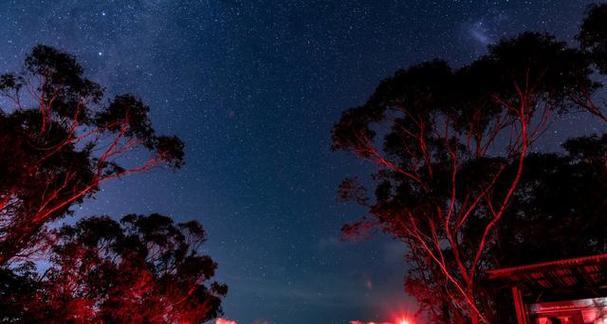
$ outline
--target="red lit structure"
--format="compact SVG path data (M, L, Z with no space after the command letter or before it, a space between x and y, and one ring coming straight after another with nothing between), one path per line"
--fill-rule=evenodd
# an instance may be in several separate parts
M513 297L517 320L519 324L550 324L552 320L558 319L562 324L607 324L607 254L574 258L492 270L488 271L488 279L500 285L511 288Z

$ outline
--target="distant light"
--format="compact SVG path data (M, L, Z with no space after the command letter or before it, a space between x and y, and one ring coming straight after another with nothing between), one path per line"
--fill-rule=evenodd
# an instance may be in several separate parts
M216 320L216 324L239 324L235 321L229 320L221 318L219 318Z
M407 320L401 320L399 324L412 324Z
M103 52L99 51L101 52L98 52L98 55L101 56L103 55Z

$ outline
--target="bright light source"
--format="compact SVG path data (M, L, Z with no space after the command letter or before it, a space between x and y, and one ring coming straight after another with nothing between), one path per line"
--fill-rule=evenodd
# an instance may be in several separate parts
M401 324L412 324L407 320L402 320L398 323Z
M216 321L216 324L237 324L237 322L235 321L227 320L222 318L218 318Z

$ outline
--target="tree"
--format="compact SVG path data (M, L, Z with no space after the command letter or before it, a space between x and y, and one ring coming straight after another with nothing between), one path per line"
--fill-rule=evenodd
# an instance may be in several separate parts
M11 321L31 320L48 323L82 322L105 323L201 323L221 315L221 298L228 292L225 285L210 281L214 275L217 265L209 256L197 254L200 246L206 239L205 231L197 221L176 224L168 217L156 214L146 215L125 215L119 223L108 217L93 217L84 219L73 225L66 225L50 234L56 244L52 248L49 267L43 275L24 276L18 283L28 289L13 289L10 295L0 295L1 305L17 298L19 307L13 308Z
M563 145L566 153L532 153L527 158L520 184L504 217L496 228L494 236L495 244L484 253L488 268L501 268L597 254L607 253L607 220L603 212L607 207L607 167L607 135L600 136L594 135L568 139ZM509 289L487 282L486 299L491 308L493 322L500 323L514 323L512 308L513 303Z
M435 322L490 322L492 314L490 302L480 284L485 270L493 265L489 252L496 244L496 228L507 214L521 183L528 154L532 145L542 134L553 116L581 108L595 113L588 104L599 84L590 79L592 59L585 51L572 48L548 35L533 33L524 33L515 38L504 40L489 48L488 54L459 69L453 69L445 62L436 60L412 66L383 81L364 105L346 111L332 130L333 149L350 151L360 158L373 162L378 168L370 185L374 187L373 199L365 195L366 187L349 178L340 187L340 197L362 203L372 216L343 228L347 234L376 225L410 247L407 257L411 266L405 283L407 291L416 297Z
M32 323L39 322L38 314L28 310L26 305L31 304L33 299L36 295L39 283L33 262L26 262L13 269L0 268L0 321L5 323L12 322Z
M600 74L607 75L607 25L605 22L607 18L607 3L596 5L590 5L586 16L580 28L577 38L581 47L591 59ZM595 103L591 95L585 94L586 95L578 99L577 103L602 120L607 122L607 116L601 111L601 107Z
M607 18L607 4L594 4L589 7L587 14L581 26L580 31L577 36L577 39L580 43L581 47L591 55L598 69L603 73L607 73L607 25L605 22L605 18Z
M25 60L23 72L0 75L0 180L0 266L6 267L30 254L45 224L60 219L71 212L71 207L94 195L102 183L109 180L163 166L175 169L183 164L183 144L177 137L157 135L151 125L149 118L149 108L136 97L128 94L118 96L104 103L102 87L83 76L83 70L74 57L51 47L37 45Z
M607 207L607 167L607 134L572 138L563 143L566 154L544 153L531 154L528 158L520 187L515 196L509 211L498 231L500 240L491 253L496 259L494 264L509 266L577 257L583 254L597 254L607 252L607 220L604 215L604 211Z

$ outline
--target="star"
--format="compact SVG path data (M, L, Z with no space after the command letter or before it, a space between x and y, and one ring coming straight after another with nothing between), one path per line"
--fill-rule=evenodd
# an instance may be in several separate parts
M127 213L168 212L182 220L199 219L209 232L208 251L218 262L218 273L234 292L226 299L225 314L245 324L267 314L276 323L315 323L318 316L328 322L344 322L352 316L370 317L383 309L385 302L404 304L409 301L402 290L402 250L384 253L385 238L370 242L315 248L321 237L338 237L340 227L364 212L350 205L337 204L335 189L343 177L359 175L359 163L348 156L330 153L330 128L345 108L364 103L377 83L400 68L437 57L464 64L485 51L486 45L527 29L544 30L560 38L572 35L587 5L597 0L512 1L442 1L413 0L405 1L183 1L147 0L128 2L113 1L111 8L97 0L55 0L42 6L34 1L0 1L0 43L5 44L0 54L1 73L18 64L32 44L45 43L65 49L82 59L89 58L84 67L90 78L108 87L108 96L125 91L141 96L149 106L153 124L165 135L178 134L186 143L186 166L174 174L159 170L102 186L98 199L86 201L78 215L107 214L118 217ZM359 265L372 264L374 300L359 298ZM584 121L573 120L571 125L549 135L546 147L555 147ZM336 310L305 299L318 289L330 291L330 298L320 300L344 306ZM270 303L251 308L258 294ZM292 307L308 302L307 307Z

